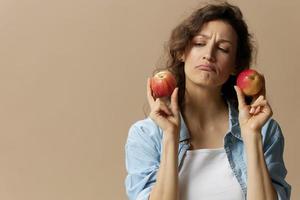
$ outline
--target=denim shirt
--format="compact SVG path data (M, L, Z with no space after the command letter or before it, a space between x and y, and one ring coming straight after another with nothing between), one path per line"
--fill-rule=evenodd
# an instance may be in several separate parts
M127 174L125 181L125 186L128 198L131 200L148 200L152 188L156 181L156 177L160 166L160 160L162 152L162 139L163 133L159 126L149 117L135 123L130 127L125 147L125 158ZM261 132L262 136L264 157L273 185L277 192L279 200L290 200L291 186L285 180L287 172L283 159L284 145L284 138L280 126L274 119L270 118L264 125ZM227 101L229 112L229 129L224 138L224 147L232 170L240 185L246 200L247 188L247 175L246 154L238 120L238 112L232 103ZM190 135L181 114L180 113L181 122L178 155L179 172L182 165L185 153L190 147L189 141Z

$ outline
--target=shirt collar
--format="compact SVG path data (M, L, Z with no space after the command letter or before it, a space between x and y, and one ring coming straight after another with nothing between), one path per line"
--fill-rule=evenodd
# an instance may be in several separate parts
M185 122L181 113L182 112L179 112L180 116L181 123L180 134L180 142L184 141L188 139L190 139L190 135L185 123Z
M227 103L229 112L229 128L228 132L230 133L237 138L241 140L242 140L239 124L238 117L238 112L234 105L229 101L227 99ZM183 118L182 114L180 113L181 126L180 131L180 142L190 139L190 135Z
M229 110L229 131L232 135L241 140L242 140L240 128L239 123L238 117L239 113L237 109L232 102L231 102L227 100L227 102Z

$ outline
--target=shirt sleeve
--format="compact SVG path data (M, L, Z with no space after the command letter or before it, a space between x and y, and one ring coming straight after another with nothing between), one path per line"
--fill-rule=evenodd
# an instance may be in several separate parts
M289 200L290 198L291 190L291 186L287 183L285 179L287 174L287 171L285 166L283 157L284 149L284 137L282 133L282 131L278 123L273 119L271 119L268 124L265 128L266 136L264 144L264 154L268 170L274 186L277 192L278 198L278 200Z
M154 137L156 129L148 125L145 126L134 124L129 130L128 138L125 147L125 158L127 174L125 181L126 192L129 200L148 200L151 190L153 186L156 181L156 175L159 168L160 154L159 146L157 144L157 137L158 136Z

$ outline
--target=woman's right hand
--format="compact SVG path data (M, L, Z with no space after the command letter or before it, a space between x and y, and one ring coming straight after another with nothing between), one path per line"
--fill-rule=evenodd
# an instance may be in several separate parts
M174 136L179 139L180 124L180 120L178 102L178 88L175 88L171 96L171 103L169 99L160 98L156 98L156 99L153 97L152 92L150 85L150 78L148 78L147 83L147 96L148 102L150 106L150 111L151 109L149 116L153 121L157 123L159 127L163 130L164 134L176 134L172 136Z

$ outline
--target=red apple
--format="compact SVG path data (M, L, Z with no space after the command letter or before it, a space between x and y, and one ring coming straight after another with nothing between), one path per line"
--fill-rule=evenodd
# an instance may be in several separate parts
M156 98L167 97L171 96L171 95L173 91L176 87L176 80L174 76L171 72L167 70L164 70L157 73L151 78L150 82L150 86L153 93L153 96Z
M237 80L237 85L242 91L246 96L253 96L259 93L261 90L263 86L263 81L262 77L256 70L252 69L247 69L245 70L244 70L238 75Z

